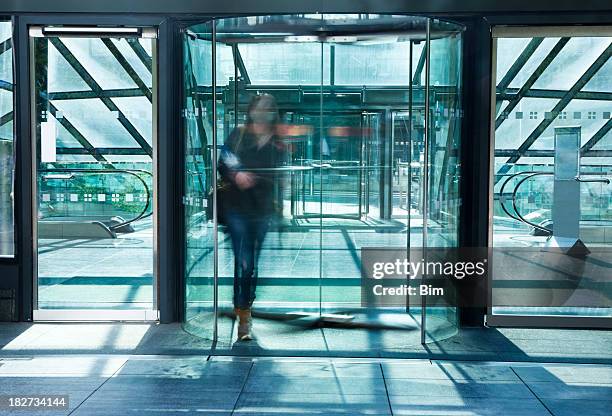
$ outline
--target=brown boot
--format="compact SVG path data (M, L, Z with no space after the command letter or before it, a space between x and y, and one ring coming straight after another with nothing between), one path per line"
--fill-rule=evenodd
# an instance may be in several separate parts
M253 339L251 333L252 327L252 321L251 312L250 308L246 309L234 308L239 321L238 330L238 340L245 341Z

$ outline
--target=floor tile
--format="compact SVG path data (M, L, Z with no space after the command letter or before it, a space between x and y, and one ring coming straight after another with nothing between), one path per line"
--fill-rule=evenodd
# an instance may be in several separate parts
M41 357L4 359L0 357L0 376L12 374L15 375L25 375L30 374L36 376L41 376L46 374L53 375L78 375L101 376L111 376L125 364L127 358L101 357Z
M536 382L540 381L569 383L573 382L584 383L603 383L612 384L612 366L586 365L581 366L571 365L538 365L534 366L513 366L514 371L520 376L522 380L527 382L531 381Z
M119 392L113 394L96 394L82 404L74 414L82 416L99 415L152 415L156 414L173 415L193 414L220 415L229 415L234 407L237 399L238 393L228 396L216 394L208 395L180 394L182 395L169 394L153 396L140 396L136 397Z
M244 393L284 393L307 394L344 394L348 395L371 394L386 394L385 386L382 379L374 379L350 377L340 377L336 378L330 377L309 377L305 378L287 377L269 377L261 376L259 377L249 377L244 389Z
M260 361L255 363L250 373L250 377L273 376L296 377L351 377L381 379L382 375L381 366L377 363L355 363L311 362L295 362L295 359L290 361Z
M463 380L442 380L420 379L386 379L387 388L389 395L399 396L403 395L410 396L453 397L471 397L475 398L494 397L519 398L527 398L534 397L526 386L519 382L510 382L504 381L490 382L479 382Z
M582 383L572 383L570 384L554 382L526 382L529 387L539 398L546 399L578 399L587 401L592 400L612 399L612 384Z
M520 381L519 379L509 366L496 366L479 363L441 363L440 362L415 364L398 362L394 363L383 363L382 366L385 378L427 379L438 380L458 380L503 381Z
M208 391L240 391L244 384L244 377L238 376L210 376L190 377L184 378L153 375L139 376L128 375L124 376L117 376L110 379L99 389L104 392L115 391L123 391L130 392L135 395L152 393L164 395L173 392L188 391L194 393Z
M150 359L131 359L126 362L117 375L123 376L128 375L159 375L181 377L220 376L246 377L252 365L250 362L216 362L208 361L207 357L185 358L176 357L178 358Z
M543 403L552 411L555 416L574 416L578 415L593 416L608 416L611 414L612 404L612 397L608 396L608 400L601 400L597 399L593 400L553 399L542 399Z
M415 415L422 416L426 415L445 416L453 415L470 416L550 416L550 414L542 404L536 399L518 399L446 397L402 396L390 396L390 401L393 413L393 415Z
M6 395L7 394L67 394L70 392L92 392L107 381L108 377L83 377L61 376L46 376L42 377L20 376L8 376L0 378L0 394Z
M391 414L386 395L360 395L338 394L316 394L316 401L311 394L262 393L242 394L236 406L234 415L286 415L293 414L302 415L313 414L322 415L339 413L343 414L358 415L362 414L381 415Z

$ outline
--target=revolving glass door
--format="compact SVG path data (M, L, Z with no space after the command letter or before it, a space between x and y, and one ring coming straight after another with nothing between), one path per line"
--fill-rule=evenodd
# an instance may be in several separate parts
M454 302L433 305L433 301L383 308L365 307L361 301L361 250L372 246L406 250L432 245L456 246L457 220L459 90L461 27L422 17L369 15L318 15L260 16L211 20L185 29L183 41L184 74L183 127L185 154L184 204L185 208L185 330L231 347L236 337L236 323L232 314L236 265L231 229L220 221L213 202L220 189L219 159L241 130L252 128L254 103L263 97L272 97L275 145L281 155L261 178L273 171L275 215L257 252L257 286L253 309L257 346L265 350L286 350L289 341L302 336L296 346L305 350L346 349L349 336L352 352L374 349L395 349L409 344L441 339L457 332ZM458 61L452 64L445 61L447 53ZM429 194L435 188L435 201ZM431 319L431 326L421 318Z

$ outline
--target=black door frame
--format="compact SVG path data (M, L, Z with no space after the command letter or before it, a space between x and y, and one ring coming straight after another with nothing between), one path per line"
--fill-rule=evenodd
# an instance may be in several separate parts
M13 16L15 104L16 170L15 193L16 241L16 257L19 263L18 302L18 321L31 321L33 306L33 265L35 254L33 250L33 201L31 177L33 170L32 156L31 109L29 26L60 25L154 26L158 28L157 51L158 93L157 126L158 143L157 156L157 215L158 221L156 255L158 278L158 306L161 322L170 322L178 320L178 312L176 271L180 262L177 251L180 236L176 213L180 199L177 193L176 152L178 101L176 94L178 82L172 74L176 74L174 22L163 16L115 15L28 14Z

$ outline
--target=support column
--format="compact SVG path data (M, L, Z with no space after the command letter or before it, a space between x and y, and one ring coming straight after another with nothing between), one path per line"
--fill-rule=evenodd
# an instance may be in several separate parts
M554 179L552 217L553 225L553 233L554 237L579 239L580 205L580 183L576 179L580 173L580 157L581 127L555 127L554 134L555 155L554 160Z

